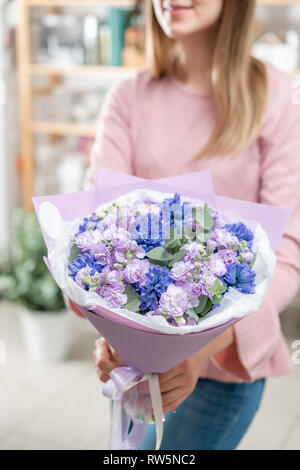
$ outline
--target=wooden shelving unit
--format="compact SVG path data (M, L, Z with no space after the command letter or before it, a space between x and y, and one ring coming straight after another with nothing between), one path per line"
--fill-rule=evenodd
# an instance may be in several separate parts
M124 67L90 66L58 66L33 64L31 58L30 33L30 9L34 7L82 7L93 6L122 7L131 7L135 6L135 0L19 0L19 25L17 31L17 46L19 89L21 138L20 153L22 180L23 203L25 208L32 209L32 199L35 167L34 160L34 149L33 138L36 133L42 133L53 135L66 136L64 135L94 137L96 132L95 126L55 122L34 122L32 118L32 104L34 93L32 86L32 77L36 75L45 75L54 81L58 77L74 76L95 77L100 76L125 78L134 75L139 69ZM300 0L257 0L258 5L286 5L299 4Z
M22 182L23 204L26 209L31 209L34 183L35 164L34 153L34 135L38 133L61 136L75 136L94 137L97 129L93 126L72 123L56 122L34 122L32 116L32 105L34 94L32 83L32 77L36 75L45 75L55 81L56 77L72 76L95 77L99 76L106 77L116 77L125 78L133 75L137 72L136 68L97 66L68 66L64 67L48 65L33 64L31 58L30 33L30 8L35 7L83 7L92 6L121 7L131 7L135 6L135 0L19 0L19 23L17 33L17 49L20 108L20 157Z

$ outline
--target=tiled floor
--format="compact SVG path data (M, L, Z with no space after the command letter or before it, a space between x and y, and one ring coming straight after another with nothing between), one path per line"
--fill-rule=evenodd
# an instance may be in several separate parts
M106 449L109 427L109 411L108 404L101 392L101 385L94 370L92 356L93 345L97 336L92 327L84 320L73 317L73 338L68 360L56 364L40 366L31 364L26 357L22 342L19 324L15 309L3 302L0 306L0 340L4 341L6 346L6 365L0 365L0 449ZM300 449L300 364L290 376L273 379L268 381L261 409L240 446L240 449Z

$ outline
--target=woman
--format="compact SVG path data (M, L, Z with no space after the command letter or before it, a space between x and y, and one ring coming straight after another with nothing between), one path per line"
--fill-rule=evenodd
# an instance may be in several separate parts
M203 169L211 169L217 194L234 198L293 208L293 213L277 253L277 270L271 289L260 310L239 322L205 347L169 372L160 375L160 383L166 420L162 449L235 449L249 426L260 404L266 377L290 372L289 354L280 330L279 314L290 302L299 287L300 271L299 183L300 177L300 108L292 100L292 80L272 67L264 65L250 56L255 0L152 0L148 0L148 39L150 67L118 85L108 95L100 117L98 134L91 154L91 162L86 181L86 188L93 187L98 167L104 167L150 179L191 172ZM123 362L104 340L97 340L94 354L99 377L104 382L108 381L110 371ZM155 429L150 425L142 449L154 449Z

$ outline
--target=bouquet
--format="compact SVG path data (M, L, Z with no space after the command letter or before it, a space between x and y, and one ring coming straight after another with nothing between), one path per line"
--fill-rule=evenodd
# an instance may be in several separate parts
M183 198L179 193L169 197L161 193L134 191L123 196L100 208L87 217L75 222L75 233L70 236L72 258L68 264L69 276L83 291L98 294L109 308L121 308L149 317L158 316L168 324L176 327L188 325L195 326L210 312L217 306L221 305L224 294L232 288L244 295L254 294L256 273L252 268L258 251L258 247L253 248L254 232L242 222L226 224L226 217L205 202L195 199Z
M207 172L177 178L177 183L182 181L182 190L175 189L172 179L161 182L146 182L102 169L97 177L100 188L92 192L34 199L48 248L48 266L56 282L116 350L129 367L118 368L111 373L111 380L104 386L104 394L115 400L110 441L111 448L137 448L144 434L146 423L155 422L157 434L157 448L159 448L163 433L163 414L157 374L169 370L245 316L254 312L259 308L268 290L274 274L276 259L267 233L259 221L269 221L274 243L279 241L289 214L286 210L256 204L217 198L214 194ZM187 191L184 180L191 186L197 175L197 188L202 179L202 193ZM101 183L101 177L114 183L105 189ZM281 217L274 228L270 223L275 215ZM133 430L129 433L131 419L134 423ZM72 206L75 215L69 213ZM249 218L250 211L255 218Z

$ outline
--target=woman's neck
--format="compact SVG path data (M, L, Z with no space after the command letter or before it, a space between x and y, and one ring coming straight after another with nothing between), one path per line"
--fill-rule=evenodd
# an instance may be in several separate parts
M179 58L175 62L173 68L173 72L177 79L192 89L204 91L211 91L211 72L213 55L214 43L212 32L206 31L178 39Z

